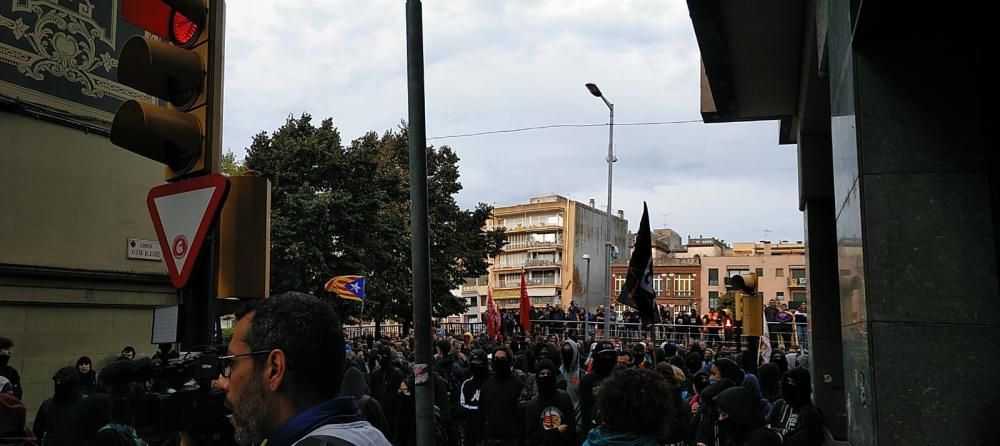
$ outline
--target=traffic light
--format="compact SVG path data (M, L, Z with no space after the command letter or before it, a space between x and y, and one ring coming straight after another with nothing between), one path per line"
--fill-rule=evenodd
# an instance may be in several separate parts
M758 277L756 273L749 273L736 275L730 278L727 287L735 292L735 305L736 319L742 322L742 334L748 336L761 336L763 331L763 322L762 297L758 291Z
M173 180L218 171L222 121L222 99L224 44L224 2L220 0L123 0L122 15L125 20L160 38L137 36L130 38L121 49L118 64L118 79L121 83L167 102L165 106L132 100L125 101L119 108L112 124L110 139L115 144L141 156L163 163L168 167L164 179Z
M739 292L749 294L756 294L757 290L758 278L756 273L748 273L746 274L738 274L730 278L729 284L727 287Z

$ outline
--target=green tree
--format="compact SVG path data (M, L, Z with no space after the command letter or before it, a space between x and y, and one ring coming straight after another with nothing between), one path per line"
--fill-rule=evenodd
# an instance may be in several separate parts
M244 161L236 159L235 155L232 151L227 149L220 157L220 170L224 173L230 176L242 175L245 170Z
M412 318L409 222L409 186L407 136L405 126L379 134L371 131L345 146L331 119L325 119L317 128L307 113L298 118L289 117L285 124L270 135L261 131L247 150L246 168L258 171L272 182L272 293L294 290L326 295L322 285L333 275L362 274L367 277L365 317L377 320L390 319L409 323ZM434 315L440 317L465 311L466 301L450 293L468 278L485 274L489 258L498 254L507 238L502 230L486 232L482 228L493 208L481 203L473 210L461 210L453 198L459 190L458 157L449 147L427 148L432 303ZM336 304L344 314L358 315L358 304L337 299Z

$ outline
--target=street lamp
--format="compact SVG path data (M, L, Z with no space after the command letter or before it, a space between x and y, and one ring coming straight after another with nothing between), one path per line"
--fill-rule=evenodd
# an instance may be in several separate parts
M584 293L586 297L586 301L584 305L589 308L590 305L589 292L590 263L591 257L587 254L583 254L581 258L586 261L587 265L586 274L585 284L585 288Z
M607 290L606 305L609 311L612 309L611 300L611 296L613 288L611 285L611 268L613 239L612 220L612 191L613 163L617 161L613 151L614 105L605 97L595 83L587 83L586 86L592 95L601 98L609 109L609 133L608 154L606 160L608 164L608 188L607 211L607 229L606 252L606 265L604 283ZM605 335L609 340L610 328L610 314L605 316L604 325L604 331Z

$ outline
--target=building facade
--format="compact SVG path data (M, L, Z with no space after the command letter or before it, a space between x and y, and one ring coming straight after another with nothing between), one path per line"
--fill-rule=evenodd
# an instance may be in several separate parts
M686 312L693 308L705 308L701 304L701 300L703 286L700 280L701 270L698 258L686 258L654 257L653 262L653 276L652 283L656 297L655 304L667 306L673 315L677 311ZM628 269L628 259L613 263L613 296L618 297L625 283ZM616 309L622 310L619 304Z
M119 18L119 1L96 0L68 8L59 2L6 2L0 6L0 105L0 275L0 334L16 342L10 364L20 371L29 420L53 390L52 376L59 368L74 365L79 356L91 356L96 370L112 360L125 345L133 345L142 356L155 352L151 339L153 311L158 306L179 304L178 293L170 284L145 202L150 187L163 183L164 167L112 145L107 136L115 109L126 99L151 101L150 97L116 83L117 51L131 35L143 33ZM58 51L50 51L52 34L56 32ZM25 24L23 29L2 26L3 22ZM78 60L103 60L107 63L77 64ZM49 41L48 46L35 46L36 41Z
M788 304L792 309L807 301L807 284L805 260L805 249L803 243L774 243L763 241L759 243L734 243L728 255L700 257L701 277L701 288L705 292L699 297L703 308L718 308L718 299L725 294L729 278L739 274L756 273L758 277L758 289L763 295L764 303L774 299L777 303Z
M494 298L500 308L518 308L522 270L525 276L528 293L534 306L557 305L565 307L575 300L581 306L593 308L603 304L605 297L601 283L605 283L604 269L607 265L604 245L606 238L607 213L590 204L583 204L557 195L532 197L528 203L494 208L494 213L486 228L506 227L507 244L501 254L492 260L489 283L494 288ZM612 216L613 228L612 244L622 251L627 244L627 222L620 210L618 215Z

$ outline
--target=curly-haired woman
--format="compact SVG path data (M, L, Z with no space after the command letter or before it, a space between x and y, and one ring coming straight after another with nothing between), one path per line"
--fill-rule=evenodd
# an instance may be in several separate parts
M663 377L651 370L634 368L617 370L608 378L602 382L596 404L597 414L600 424L588 434L584 445L629 445L652 446L657 445L657 435L661 430L675 415L675 410L671 403L670 387Z

